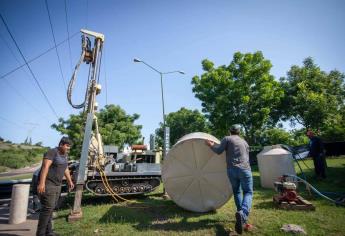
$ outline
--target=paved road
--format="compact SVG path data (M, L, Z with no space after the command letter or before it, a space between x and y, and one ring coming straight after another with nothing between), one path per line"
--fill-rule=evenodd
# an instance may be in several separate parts
M23 236L31 236L35 235L37 226L38 218L39 213L33 214L29 212L28 211L27 219L25 222L18 224L8 224L9 214L9 206L10 200L1 200L0 203L0 235L12 236L16 235ZM30 205L29 203L29 209L30 207L31 203Z
M0 177L8 177L12 176L21 175L32 173L34 172L40 167L41 163L37 163L39 164L36 164L30 167L20 168L22 169L17 169L6 172L0 173Z

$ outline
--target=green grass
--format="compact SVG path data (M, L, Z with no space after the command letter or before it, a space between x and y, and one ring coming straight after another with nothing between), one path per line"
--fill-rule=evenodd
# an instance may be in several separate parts
M67 199L64 209L58 211L58 217L55 221L56 232L62 235L133 235L227 235L234 230L234 223L235 205L232 198L222 207L216 211L202 214L186 211L180 208L171 200L165 200L161 197L162 187L156 192L135 198L130 198L131 201L114 204L110 198L95 197L89 194L84 194L82 204L83 218L79 221L72 224L65 222L74 200L72 196ZM316 205L316 210L311 212L301 211L288 211L275 208L271 197L277 193L273 190L261 189L258 170L255 166L253 170L254 182L254 193L253 206L249 220L255 227L254 231L244 233L244 235L288 235L279 230L285 224L297 224L303 227L309 235L345 235L344 225L345 221L345 208L336 206L328 201L315 196L311 196L305 191L305 187L301 184L299 188L300 194ZM309 170L301 163L308 180L321 191L332 191L345 192L345 158L333 158L328 160L328 178L320 182L312 179L313 170ZM309 167L313 167L312 162L308 159L306 163Z

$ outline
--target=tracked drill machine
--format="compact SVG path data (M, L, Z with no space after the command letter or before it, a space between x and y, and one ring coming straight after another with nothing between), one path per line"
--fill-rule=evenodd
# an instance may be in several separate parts
M102 138L99 130L97 118L95 113L98 107L96 100L96 96L100 93L101 89L99 82L100 67L104 38L103 34L98 33L86 30L81 30L82 34L82 52L79 60L68 86L67 93L67 98L72 107L78 109L83 109L84 114L86 114L86 120L80 160L72 175L76 185L75 196L73 208L68 221L73 221L82 217L81 202L84 187L95 195L106 196L111 195L117 202L119 199L124 200L120 195L139 194L146 193L152 191L160 185L161 175L160 164L152 160L156 153L147 151L145 145L141 146L140 150L135 149L134 152L116 159L112 156L104 155ZM90 67L84 103L77 105L72 102L72 93L76 78L79 68L82 63L87 63ZM92 44L90 38L94 38L93 49Z

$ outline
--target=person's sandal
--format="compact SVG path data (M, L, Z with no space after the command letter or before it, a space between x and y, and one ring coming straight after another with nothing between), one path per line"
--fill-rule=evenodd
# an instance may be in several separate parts
M241 212L236 212L235 215L236 221L235 226L235 230L238 234L242 234L243 230L243 222L242 217L240 213Z

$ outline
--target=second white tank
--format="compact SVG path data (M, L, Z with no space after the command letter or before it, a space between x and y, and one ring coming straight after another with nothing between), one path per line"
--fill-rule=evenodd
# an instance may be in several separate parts
M271 146L265 146L263 150L257 155L258 165L260 176L260 180L262 188L274 188L274 182L277 181L280 176L287 174L296 175L292 154L288 151L284 149L279 145L275 145Z

